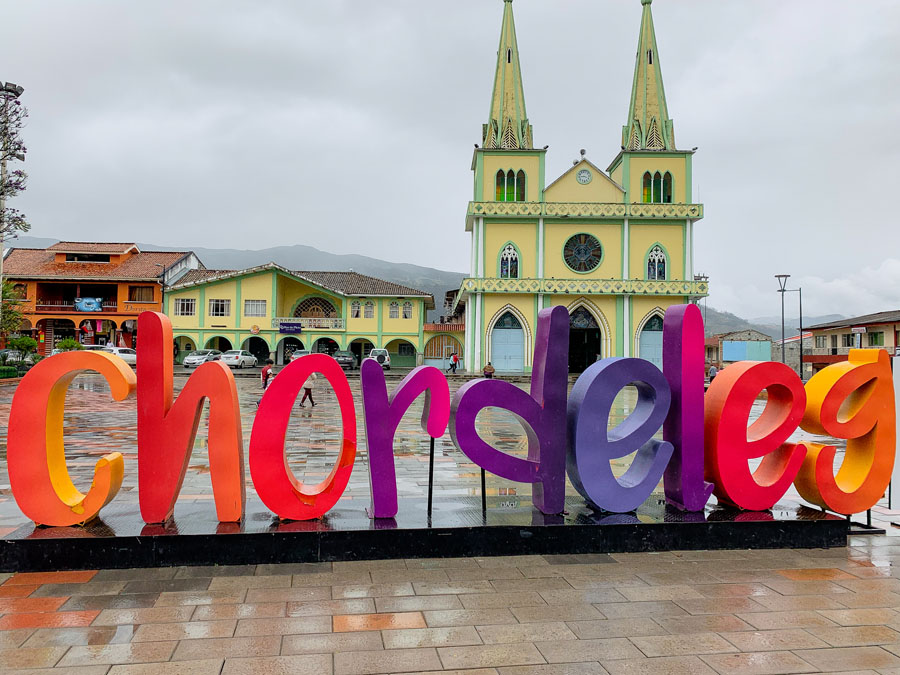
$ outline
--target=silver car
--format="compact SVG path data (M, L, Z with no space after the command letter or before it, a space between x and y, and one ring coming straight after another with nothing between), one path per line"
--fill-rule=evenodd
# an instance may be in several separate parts
M136 350L122 347L106 347L99 351L107 353L113 354L121 358L127 364L132 365L136 365Z
M192 352L184 359L183 364L186 367L195 367L207 362L218 360L222 357L222 352L218 350L204 349L202 350L196 350Z
M228 350L222 354L221 359L224 363L230 367L241 369L246 366L251 367L256 367L257 363L257 359L254 355L247 351L239 350Z

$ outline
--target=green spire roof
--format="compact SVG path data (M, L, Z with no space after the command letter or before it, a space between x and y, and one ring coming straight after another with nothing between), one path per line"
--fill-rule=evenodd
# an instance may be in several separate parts
M652 0L640 0L643 7L632 93L627 124L623 129L622 147L626 150L675 150L673 121L669 119L651 9Z
M482 144L484 148L498 148L529 149L533 147L532 128L527 119L519 55L511 0L504 0L504 13L495 76L495 80L488 123L483 125Z

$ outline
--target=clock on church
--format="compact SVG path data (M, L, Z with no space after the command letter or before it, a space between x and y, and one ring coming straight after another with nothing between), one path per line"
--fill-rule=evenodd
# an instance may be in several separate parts
M585 185L591 182L592 178L592 172L588 169L585 168L578 171L576 177L577 181L581 184Z

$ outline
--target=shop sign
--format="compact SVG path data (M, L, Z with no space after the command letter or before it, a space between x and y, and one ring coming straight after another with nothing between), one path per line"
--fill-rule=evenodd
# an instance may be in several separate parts
M563 306L539 311L530 392L499 379L469 381L452 396L442 370L420 365L390 392L380 365L366 360L361 368L362 404L372 495L371 516L391 519L399 510L394 461L394 434L407 408L424 393L423 432L437 439L449 428L453 444L475 464L507 480L534 484L534 506L547 515L564 510L566 476L586 502L609 512L632 512L663 481L667 503L687 512L702 511L711 495L742 510L766 511L777 503L793 483L805 501L840 514L853 514L874 506L886 491L894 464L896 434L894 390L888 352L878 349L851 350L847 361L821 369L805 385L794 371L782 363L745 361L727 365L704 393L704 331L701 313L694 304L669 307L663 323L663 370L642 359L614 357L590 365L568 394L569 315ZM114 451L98 459L89 493L79 493L68 475L63 440L65 392L75 375L87 371L99 372L107 381L114 401L137 395L137 479L140 510L145 523L162 523L172 515L185 475L204 405L209 400L208 456L215 508L222 523L242 520L246 498L243 436L236 384L230 369L219 360L199 366L177 397L173 396L172 323L162 313L144 312L138 317L140 338L136 373L119 358L99 351L64 353L41 360L23 378L14 395L9 417L7 459L11 490L22 512L37 524L66 527L92 520L116 496L126 471L122 454ZM357 450L357 414L347 377L334 359L324 354L309 354L285 366L263 394L250 436L248 458L253 486L265 506L283 520L320 519L337 503L349 482ZM312 372L326 378L334 391L342 422L341 451L329 475L317 485L303 485L285 462L285 435L298 393ZM528 455L514 457L491 446L478 432L475 419L488 406L516 414L527 430ZM609 418L616 395L628 385L638 389L637 403L629 416L609 431ZM613 474L610 461L636 455L622 478ZM764 390L768 397L764 413L750 425L751 411ZM798 427L821 440L788 441ZM847 440L839 468L833 438Z
M851 329L851 333L856 334L863 334L867 333L867 328L865 327L852 327Z
M280 333L293 335L302 333L302 323L299 321L283 321L279 320L277 321L273 321L274 327Z

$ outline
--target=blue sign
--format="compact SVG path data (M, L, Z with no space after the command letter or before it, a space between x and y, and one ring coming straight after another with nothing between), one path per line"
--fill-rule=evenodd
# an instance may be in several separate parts
M75 311L82 312L99 312L103 311L102 306L102 298L75 298L74 303Z
M279 326L279 332L283 334L298 334L302 333L302 324L299 322L281 322Z

